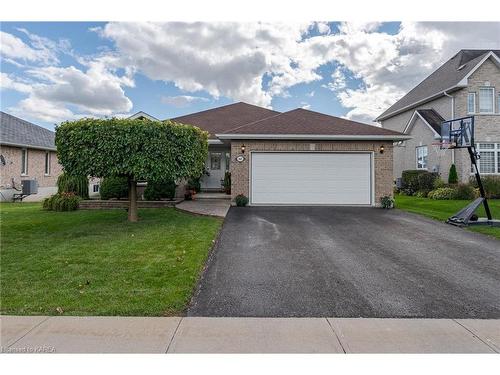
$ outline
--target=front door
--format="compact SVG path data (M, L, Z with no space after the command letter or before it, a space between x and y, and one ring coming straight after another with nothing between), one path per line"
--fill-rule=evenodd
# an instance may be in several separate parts
M229 168L229 152L223 151L209 151L207 160L206 164L206 168L208 175L203 175L201 179L201 188L211 190L222 190L222 182L224 178L225 173Z

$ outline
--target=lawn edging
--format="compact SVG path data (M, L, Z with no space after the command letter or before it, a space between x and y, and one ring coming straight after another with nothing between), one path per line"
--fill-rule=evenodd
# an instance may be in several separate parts
M129 200L96 200L92 199L90 200L84 200L80 201L79 205L79 209L86 210L113 209L127 209L129 205ZM158 208L173 207L184 200L179 198L174 200L154 201L137 201L138 208Z

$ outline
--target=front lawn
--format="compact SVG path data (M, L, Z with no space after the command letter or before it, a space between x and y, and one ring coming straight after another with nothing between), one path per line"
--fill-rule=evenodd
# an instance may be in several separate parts
M459 200L434 200L426 198L420 198L411 196L395 195L396 204L396 208L415 213L420 214L442 221L446 221L446 219L456 213L470 203L469 201ZM472 226L467 229L494 236L500 239L500 227ZM500 200L489 200L488 201L493 218L500 219ZM476 213L481 217L485 217L484 209L482 204Z
M222 223L220 219L190 215L171 208L161 209L139 209L140 223L128 223L125 210L106 210L63 212L49 212L41 210L40 204L26 203L1 203L0 311L3 314L36 315L50 315L62 313L66 315L98 315L159 316L179 314L185 310L210 249Z

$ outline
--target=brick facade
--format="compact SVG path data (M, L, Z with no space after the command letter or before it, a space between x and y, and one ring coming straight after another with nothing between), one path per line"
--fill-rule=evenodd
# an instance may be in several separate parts
M485 114L475 113L475 143L489 142L500 143L500 108L498 108L498 96L500 92L500 68L490 59L482 64L468 79L467 86L451 93L452 98L444 96L416 107L385 120L381 121L382 126L388 129L402 132L416 109L434 109L446 119L465 117L470 115L467 111L467 97L469 92L476 92L476 108L479 104L479 88L487 86L495 87L495 101L494 105L496 114ZM410 133L412 139L405 142L403 147L394 147L394 177L400 177L403 170L408 169L415 169L416 146L421 145L427 145L429 158L428 165L431 172L435 166L443 179L447 180L449 169L453 159L456 166L459 178L463 182L467 182L471 174L471 165L467 149L460 149L441 151L437 146L432 146L433 138L431 133L422 121L417 121Z
M62 168L58 161L56 151L46 151L50 153L50 174L45 175L45 150L34 149L28 148L28 166L26 175L21 175L22 157L22 148L2 145L0 151L5 160L5 165L0 166L1 170L0 179L0 187L2 194L2 200L10 200L12 195L17 192L13 189L12 182L16 188L20 188L21 180L38 180L39 192L36 196L29 197L27 200L38 200L55 193L57 189L57 177L62 173Z
M232 141L231 146L231 167L230 165L232 188L231 189L233 199L240 193L250 198L249 185L250 160L252 151L308 151L310 152L347 151L351 152L356 151L373 152L374 158L374 173L375 205L379 205L381 196L393 196L393 149L392 142L370 141L320 141L316 142L306 141L297 141L253 140L241 140L239 141ZM241 154L241 144L245 144L245 159L242 163L235 160ZM384 152L382 155L379 151L382 144L384 147Z

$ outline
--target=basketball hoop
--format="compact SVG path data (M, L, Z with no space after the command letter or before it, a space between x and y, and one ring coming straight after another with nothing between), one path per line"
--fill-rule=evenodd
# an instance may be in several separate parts
M451 142L448 140L442 140L444 141L440 141L432 143L432 145L437 146L442 150L452 149L456 148L457 144L455 142Z

